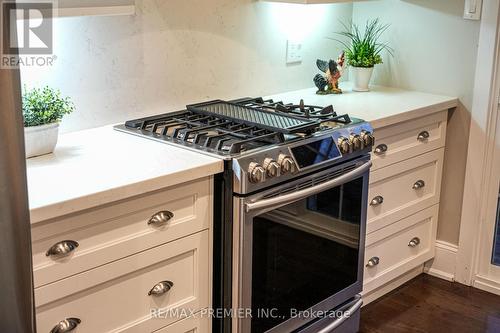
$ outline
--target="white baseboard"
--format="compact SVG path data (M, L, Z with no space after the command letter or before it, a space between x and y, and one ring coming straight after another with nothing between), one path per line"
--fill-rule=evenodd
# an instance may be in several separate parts
M455 278L456 258L458 250L458 246L441 240L436 240L436 251L434 259L427 262L424 267L424 272L430 275L443 279L454 282Z
M474 279L473 283L473 287L492 293L499 295L500 295L500 283L498 282L485 277L480 276L476 276Z

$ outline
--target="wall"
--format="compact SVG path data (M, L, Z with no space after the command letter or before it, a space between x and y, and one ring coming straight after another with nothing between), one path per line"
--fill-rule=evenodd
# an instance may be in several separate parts
M362 23L368 18L380 17L382 21L392 25L386 37L395 50L395 58L385 57L385 64L375 69L374 83L460 97L461 106L450 114L438 238L457 245L458 239L466 155L476 51L480 23L462 19L464 1L452 0L386 0L327 5L295 5L246 0L177 0L169 1L137 0L136 16L71 18L59 19L55 22L56 40L55 53L58 57L53 68L22 68L23 82L30 86L47 84L59 88L74 99L78 110L63 121L62 131L70 131L124 121L133 118L181 109L187 104L204 100L269 94L312 86L311 79L316 71L314 59L335 57L339 52L338 44L325 38L342 29L339 22L351 20ZM304 61L298 65L285 65L286 39L303 39Z
M326 38L340 29L340 21L349 21L352 16L352 4L317 5L311 6L272 3L250 0L177 0L169 1L137 0L137 12L136 16L64 18L55 20L55 53L57 57L53 68L22 68L23 82L29 86L48 85L62 89L63 94L72 96L78 110L63 120L62 131L71 131L119 122L129 119L181 109L187 104L205 100L269 94L314 86L311 79L317 71L315 61L317 57L324 58L336 57L339 52L338 44ZM286 66L286 39L303 40L303 63Z
M465 1L449 0L384 0L355 3L353 9L354 22L362 24L368 19L379 17L385 23L390 23L391 27L387 34L387 40L395 50L394 58L386 56L384 65L377 67L374 74L374 82L381 84L458 97L461 103L460 107L450 113L447 140L439 221L438 239L454 244L458 244L462 200L473 85L479 30L479 21L467 21L462 18Z

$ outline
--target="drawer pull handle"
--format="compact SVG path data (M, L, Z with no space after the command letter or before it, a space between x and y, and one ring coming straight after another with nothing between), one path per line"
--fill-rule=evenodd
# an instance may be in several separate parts
M78 318L67 318L64 320L60 321L57 325L53 327L50 333L64 333L73 331L81 322L82 321Z
M154 296L158 296L162 295L166 293L173 287L174 283L170 281L162 281L155 285L148 293L149 296L153 295Z
M371 257L373 258L369 259L367 265L366 263L366 267L372 267L377 266L380 262L380 258L378 257Z
M415 190L418 190L425 187L425 182L423 180L419 180L414 183L412 188Z
M384 202L384 198L381 196L377 196L373 198L370 203L371 206L377 206L383 203Z
M419 133L417 139L418 141L423 142L427 140L430 136L429 132L427 131L423 131Z
M50 247L46 253L47 258L51 256L55 257L63 257L68 255L73 251L79 246L79 243L75 241L71 240L65 240L55 244L51 247Z
M161 225L166 223L174 217L174 215L172 212L168 211L160 211L152 216L148 221L148 225Z
M381 144L375 147L377 148L374 149L374 153L378 155L384 154L388 150L388 146L385 144Z
M409 241L408 246L413 248L418 246L420 243L420 239L417 237L415 237Z

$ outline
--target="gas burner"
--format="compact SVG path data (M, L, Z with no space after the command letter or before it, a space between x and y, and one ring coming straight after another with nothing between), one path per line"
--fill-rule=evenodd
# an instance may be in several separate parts
M330 119L337 116L336 112L334 110L332 104L326 107L322 107L310 105L305 105L303 98L298 105L285 105L278 103L276 106L276 111L286 113L297 115L309 119L316 119L321 120Z
M144 134L149 134L153 137L188 145L201 150L218 153L225 155L241 153L254 149L284 142L285 138L284 134L266 129L248 125L238 122L226 120L219 117L193 113L189 111L178 111L180 112L168 113L151 117L127 121L125 125L126 128L139 130Z
M299 104L286 104L269 99L257 98L245 98L228 102L219 100L189 105L186 110L149 117L127 121L124 125L116 128L160 140L182 145L189 148L202 151L220 156L235 156L242 153L247 153L275 145L289 144L317 135L323 135L328 131L333 131L358 124L362 121L355 118L351 120L348 115L337 115L332 106L323 107L306 105L302 99Z
M316 120L322 123L325 122L335 122L343 124L347 124L351 123L350 117L346 114L339 116L334 110L333 106L329 105L325 107L310 105L306 105L303 99L301 99L299 104L285 104L280 101L275 103L272 99L264 100L261 98L257 98L255 99L244 99L239 101L239 104L261 110L272 111L308 119Z

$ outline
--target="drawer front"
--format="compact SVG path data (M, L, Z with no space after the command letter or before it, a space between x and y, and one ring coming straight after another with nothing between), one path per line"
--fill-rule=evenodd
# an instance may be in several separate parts
M179 320L182 313L188 313L209 307L209 290L211 283L209 272L209 231L204 231L114 262L34 290L37 316L37 327L40 332L49 332L58 323L66 318L78 318L82 321L78 326L77 332L146 332L158 329ZM157 284L164 281L170 281L173 286L161 289ZM164 294L148 295L155 286ZM160 310L169 315L152 316Z
M121 202L59 220L36 224L32 227L34 280L35 288L47 284L153 247L185 236L209 228L211 216L211 180L207 178L157 192L138 198ZM78 246L66 256L47 256L46 252L57 243L60 247L62 241L72 241L77 242ZM149 220L159 212L164 212L157 224L148 224Z
M369 204L367 214L367 233L370 233L435 204L439 203L443 162L444 152L444 148L442 148L371 172L370 176L369 195Z
M393 279L432 258L435 253L435 244L437 227L438 205L435 205L387 227L371 234L367 236L366 242L364 280L364 284L363 293L368 292L387 283Z
M372 171L389 165L445 146L447 117L447 111L443 111L439 113L413 120L377 129L374 132L376 142L372 152L372 160L373 164Z
M201 314L197 314L193 317L187 318L177 322L164 328L157 331L154 333L206 333L210 332L209 323L209 318L206 316L201 318Z

